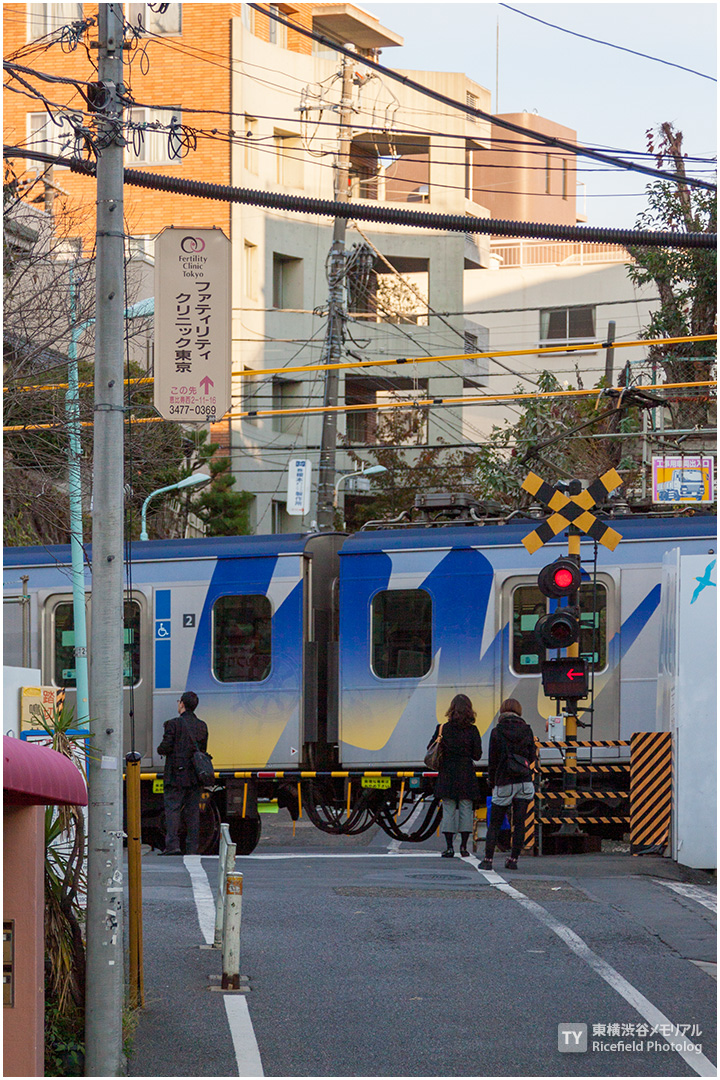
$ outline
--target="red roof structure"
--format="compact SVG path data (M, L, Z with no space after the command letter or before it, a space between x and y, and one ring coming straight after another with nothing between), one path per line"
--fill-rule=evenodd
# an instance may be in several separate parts
M33 745L13 737L3 736L3 777L4 801L6 805L88 805L87 787L82 773L72 761L63 755L45 746Z

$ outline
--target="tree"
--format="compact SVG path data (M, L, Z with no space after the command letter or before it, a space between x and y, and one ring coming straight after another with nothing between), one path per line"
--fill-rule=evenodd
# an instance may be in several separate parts
M717 319L717 278L716 253L709 249L681 249L630 247L629 251L635 262L627 267L632 281L638 284L655 283L660 297L660 307L652 316L641 336L655 338L715 334ZM716 192L689 187L686 183L658 181L647 187L648 207L638 216L637 227L645 229L679 230L695 233L715 234L717 230ZM668 383L703 381L710 378L716 355L715 347L706 341L672 346L649 346L649 361L661 369ZM647 132L649 151L655 154L659 168L668 158L678 175L685 177L685 156L682 151L682 135L669 123L663 123L657 132ZM674 407L673 426L680 428L708 427L709 395L705 389L685 392Z

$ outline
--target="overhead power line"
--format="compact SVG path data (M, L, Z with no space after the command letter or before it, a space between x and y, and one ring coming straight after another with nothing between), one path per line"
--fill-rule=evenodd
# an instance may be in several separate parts
M709 182L624 161L620 158L593 150L587 147L538 132L531 132L519 125L447 96L368 58L294 22L280 14L276 7L268 8L253 3L249 6L271 19L350 58L355 62L371 68L388 78L392 79L421 94L436 100L449 107L526 137L530 141L538 142L574 155L590 157L622 169L646 174L657 180L665 180L715 191L716 185Z
M319 199L210 183L130 169L124 169L124 182L129 185L213 200L306 213L312 215L401 225L438 231L482 234L539 239L582 241L614 244L629 247L716 248L716 235L706 233L682 233L559 225L411 211L396 208ZM75 172L86 175L95 175L95 164L14 146L4 146L4 155L66 166Z
M693 74L710 81L717 82L716 78L698 71L670 61L600 39L589 36L549 22L527 12L516 8L506 3L501 2L499 6L537 22L548 27L581 39L585 40L624 52Z

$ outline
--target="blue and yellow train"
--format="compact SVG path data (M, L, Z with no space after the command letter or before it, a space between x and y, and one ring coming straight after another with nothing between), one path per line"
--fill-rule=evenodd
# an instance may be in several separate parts
M160 834L161 798L152 779L164 763L156 752L164 721L175 714L178 695L187 688L197 691L218 778L206 822L227 819L243 850L252 849L260 834L257 798L276 797L295 817L299 797L318 826L348 832L375 819L394 835L428 792L427 781L403 784L403 812L397 824L398 772L420 774L427 741L457 691L472 698L485 745L501 699L517 697L538 738L545 739L546 721L558 706L543 695L534 623L552 604L537 587L538 570L568 549L563 534L531 557L520 541L534 526L531 520L502 524L477 522L368 528L354 534L322 533L140 542L132 543L132 587L125 600L125 699L135 723L126 725L126 748L142 753L144 822ZM583 740L627 740L633 731L655 731L662 560L668 549L712 557L716 550L716 518L696 514L687 516L623 517L612 522L623 538L614 553L583 539L580 652L589 662L593 694L578 712ZM70 547L6 548L4 567L5 595L18 596L24 574L30 596L31 664L41 668L43 683L64 687L72 703L75 683ZM20 604L6 606L5 664L21 664L23 642ZM369 770L391 777L388 789L361 786L349 797L346 781L328 774L343 771L355 777ZM422 840L436 820L430 812L409 836ZM319 774L300 791L297 770ZM88 619L92 619L89 566L87 572Z

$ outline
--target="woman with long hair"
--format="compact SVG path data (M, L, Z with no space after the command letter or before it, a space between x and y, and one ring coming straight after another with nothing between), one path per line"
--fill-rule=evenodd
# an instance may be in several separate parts
M467 843L472 830L473 814L473 801L480 795L480 787L475 772L474 762L480 759L482 752L481 736L476 725L476 716L470 699L464 694L458 694L452 700L446 714L447 720L442 726L438 725L429 745L442 733L442 750L435 790L436 796L442 800L443 815L441 828L446 838L446 849L441 856L448 858L454 856L454 834L459 831L461 840L460 855L466 858L469 854Z

